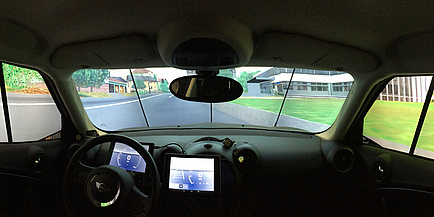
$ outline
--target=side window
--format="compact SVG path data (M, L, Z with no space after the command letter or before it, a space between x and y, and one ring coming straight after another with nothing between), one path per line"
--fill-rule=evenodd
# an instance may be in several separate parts
M2 63L7 102L7 107L8 113L5 113L4 102L2 104L0 118L0 142L13 142L34 141L44 139L60 138L61 122L61 116L42 77L37 71L24 68L13 65ZM10 131L7 123L8 119L10 124Z
M408 153L411 153L411 146L415 138L415 134L422 112L432 78L432 76L411 76L409 77L397 77L391 80L380 94L368 113L365 117L364 122L364 135L383 147ZM434 107L429 106L427 115L422 128L420 136L416 136L417 145L413 154L434 158L434 144L431 144L434 138L434 115L430 112Z
M423 126L422 126L421 130L414 153L416 155L422 156L434 159L434 101L433 103L434 98L431 97L430 103L429 105L424 122Z

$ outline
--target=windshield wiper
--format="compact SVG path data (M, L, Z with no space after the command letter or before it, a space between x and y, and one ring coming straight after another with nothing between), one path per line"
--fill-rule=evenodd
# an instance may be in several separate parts
M288 84L287 89L286 91L283 99L282 102L278 115L276 121L274 125L274 127L276 127L284 105L285 100L286 100L289 89L293 78L293 76L295 72L296 68L294 68L291 75L290 80ZM283 83L282 86L283 88Z
M139 102L142 113L144 117L146 123L148 127L150 127L145 113L141 100L139 93L137 90L137 86L131 69L129 69L130 75L136 91L135 91Z

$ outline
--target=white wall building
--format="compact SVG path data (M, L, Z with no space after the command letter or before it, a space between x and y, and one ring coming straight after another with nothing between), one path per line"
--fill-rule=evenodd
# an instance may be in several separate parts
M344 72L304 69L296 69L290 87L289 85L288 96L326 97L346 97L350 90L353 82L352 76ZM284 95L288 87L291 76L294 69L290 68L273 68L256 75L253 79L248 82L249 95L251 89L253 94L257 94L259 86L260 93L265 93L277 95Z
M430 76L414 76L410 77L397 77L391 80L380 94L378 100L392 101L413 102L424 102L432 77Z

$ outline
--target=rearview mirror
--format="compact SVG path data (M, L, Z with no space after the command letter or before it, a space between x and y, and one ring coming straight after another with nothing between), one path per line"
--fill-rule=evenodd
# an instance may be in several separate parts
M192 76L187 76L178 78L171 82L170 87L169 87L172 94L178 98L190 101L203 102L213 103L230 101L236 99L242 95L243 89L240 83L233 79L225 77L215 76L201 76L196 75Z

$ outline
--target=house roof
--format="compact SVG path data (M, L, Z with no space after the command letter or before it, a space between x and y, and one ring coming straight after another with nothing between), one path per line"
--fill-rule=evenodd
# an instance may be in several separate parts
M293 77L292 81L304 82L323 83L337 83L348 82L352 82L354 81L353 77L349 74L328 75L324 75L304 74L297 74L297 75ZM287 82L291 80L291 74L287 73L284 73L274 76L275 80L271 83Z
M128 82L123 79L124 78L118 77L109 77L109 82L113 82L125 84Z
M142 69L136 69L131 72L134 74L148 74L146 73L154 74L153 72L145 68L140 68Z
M157 82L157 79L151 76L144 76L138 75L134 75L134 78L137 79L135 80L140 79L144 81L155 82ZM132 75L128 75L127 78L128 81L132 81L131 76Z
M272 81L275 79L273 78L261 78L255 77L250 80L246 82L249 83L259 83L267 81Z

